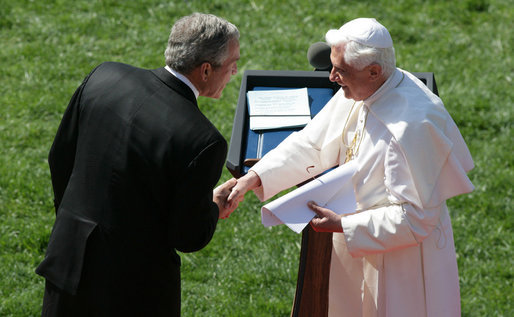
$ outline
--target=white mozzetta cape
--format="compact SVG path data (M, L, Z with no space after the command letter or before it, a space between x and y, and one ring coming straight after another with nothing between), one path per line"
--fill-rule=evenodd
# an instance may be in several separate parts
M346 149L356 130L363 130L363 138L355 159L359 165L353 181L359 212L342 218L344 234L335 234L329 285L329 316L460 316L460 300L457 269L452 229L445 202L449 198L472 191L473 187L466 174L473 166L473 161L459 130L439 99L426 86L410 73L397 69L384 85L350 114L354 100L346 99L341 89L318 115L301 131L290 136L252 168L260 177L263 185L254 191L261 200L267 200L279 192L302 182L321 172L343 163ZM349 116L346 133L342 136L344 126Z

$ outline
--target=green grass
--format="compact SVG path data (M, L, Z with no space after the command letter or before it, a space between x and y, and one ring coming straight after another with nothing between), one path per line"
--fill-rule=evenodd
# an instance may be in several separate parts
M220 100L200 99L200 107L229 141L241 77L245 69L294 70L312 70L306 59L306 51L311 43L322 40L327 30L359 16L375 17L389 29L394 41L399 67L415 72L434 71L440 95L457 123L472 152L477 167L469 174L477 189L473 193L451 199L448 203L453 221L459 266L463 316L514 316L513 301L513 160L513 37L514 5L509 0L427 1L413 0L379 1L253 0L166 1L150 0L131 1L65 0L18 1L0 0L0 316L39 316L45 281L34 273L34 268L42 260L54 219L51 185L46 157L63 112L74 90L93 67L106 60L123 62L146 68L163 67L163 53L170 27L178 17L197 11L223 16L238 26L241 33L241 58L238 75L230 82ZM283 227L265 228L260 224L260 202L250 193L237 212L227 220L220 222L212 242L200 252L183 255L183 316L289 316L295 289L299 250L300 236ZM221 182L231 176L225 170Z

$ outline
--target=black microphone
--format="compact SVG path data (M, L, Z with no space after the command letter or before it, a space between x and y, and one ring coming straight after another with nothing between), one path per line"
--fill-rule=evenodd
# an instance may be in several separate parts
M316 42L310 46L307 52L307 58L310 64L314 67L316 71L331 71L332 65L330 58L331 48L329 45L324 42Z

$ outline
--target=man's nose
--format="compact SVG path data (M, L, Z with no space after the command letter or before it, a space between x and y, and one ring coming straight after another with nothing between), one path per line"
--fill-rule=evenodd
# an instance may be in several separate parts
M332 82L336 82L339 78L338 74L336 73L338 72L335 72L334 68L332 68L329 75L329 80Z

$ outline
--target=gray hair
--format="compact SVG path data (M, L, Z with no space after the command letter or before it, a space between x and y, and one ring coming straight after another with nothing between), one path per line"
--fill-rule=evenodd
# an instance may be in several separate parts
M239 32L236 26L226 20L210 14L194 13L190 15L180 18L173 26L169 37L168 44L164 54L166 65L182 74L189 74L191 71L205 62L209 63L215 68L221 66L229 54L229 45L230 41L239 39Z
M363 69L367 66L373 64L377 64L381 66L383 77L388 78L393 73L396 68L396 63L394 47L382 48L373 47L361 44L348 38L331 39L327 37L327 41L330 46L339 45L345 45L345 51L344 58L346 63L359 70Z

